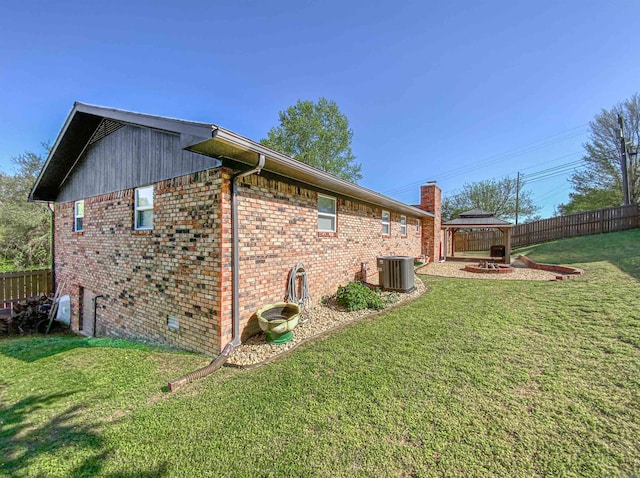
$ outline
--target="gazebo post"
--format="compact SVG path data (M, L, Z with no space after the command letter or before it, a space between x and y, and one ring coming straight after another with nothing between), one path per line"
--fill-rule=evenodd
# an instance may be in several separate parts
M451 236L451 257L455 257L455 234L457 230L456 228L452 228L451 230L450 228Z
M504 260L505 264L509 265L511 261L511 228L509 227L505 227L507 228L502 229L503 233L505 252Z

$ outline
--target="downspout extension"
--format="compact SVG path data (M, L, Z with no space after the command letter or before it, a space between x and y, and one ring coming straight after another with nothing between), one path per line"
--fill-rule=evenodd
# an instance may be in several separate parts
M218 357L217 357L206 366L185 375L168 383L169 392L174 392L185 385L195 380L202 378L211 374L223 366L231 352L235 349L231 342L225 346L225 347Z
M202 378L211 374L223 366L226 361L235 348L240 345L239 316L239 256L238 251L239 247L238 228L237 180L253 174L259 174L264 166L265 162L265 156L261 154L257 165L254 169L234 175L231 180L232 191L231 206L232 234L232 339L224 348L218 357L217 357L208 365L200 369L196 370L168 383L169 392L173 392L185 385L195 380Z

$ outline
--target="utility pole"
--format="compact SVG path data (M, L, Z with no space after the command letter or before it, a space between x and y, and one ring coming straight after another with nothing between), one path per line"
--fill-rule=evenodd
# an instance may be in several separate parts
M520 185L520 181L521 173L519 172L517 173L516 190L515 211L515 224L518 225L519 207L519 199Z
M621 149L621 167L622 177L623 199L623 205L630 205L629 185L628 181L627 160L626 143L623 130L623 120L621 115L619 113L618 118L620 135Z

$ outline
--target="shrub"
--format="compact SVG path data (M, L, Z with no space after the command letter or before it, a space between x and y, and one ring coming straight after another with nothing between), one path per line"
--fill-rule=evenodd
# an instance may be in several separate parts
M336 296L337 303L350 311L355 311L367 308L379 310L385 308L385 303L381 296L377 292L358 282L353 281L345 286L339 286Z

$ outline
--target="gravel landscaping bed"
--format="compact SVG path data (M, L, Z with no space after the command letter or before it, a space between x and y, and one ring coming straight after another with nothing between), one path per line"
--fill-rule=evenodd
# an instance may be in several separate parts
M226 363L227 365L239 367L247 367L267 362L276 357L294 349L299 345L311 339L320 337L338 329L348 324L377 314L382 312L368 309L353 312L349 312L334 303L330 302L326 304L319 304L311 310L311 317L309 321L296 327L293 331L293 340L287 343L276 345L266 343L265 334L261 333L248 339L239 347L231 353ZM396 299L384 311L416 298L423 294L426 288L422 280L416 277L415 282L416 290L410 293L401 293L387 292L383 293L383 297Z
M466 264L476 264L472 262L456 261L451 261L431 263L417 270L418 274L447 277L488 280L521 280L544 281L556 280L556 276L561 274L552 272L527 268L520 260L516 259L510 264L514 269L512 273L506 274L491 274L475 273L463 270Z

